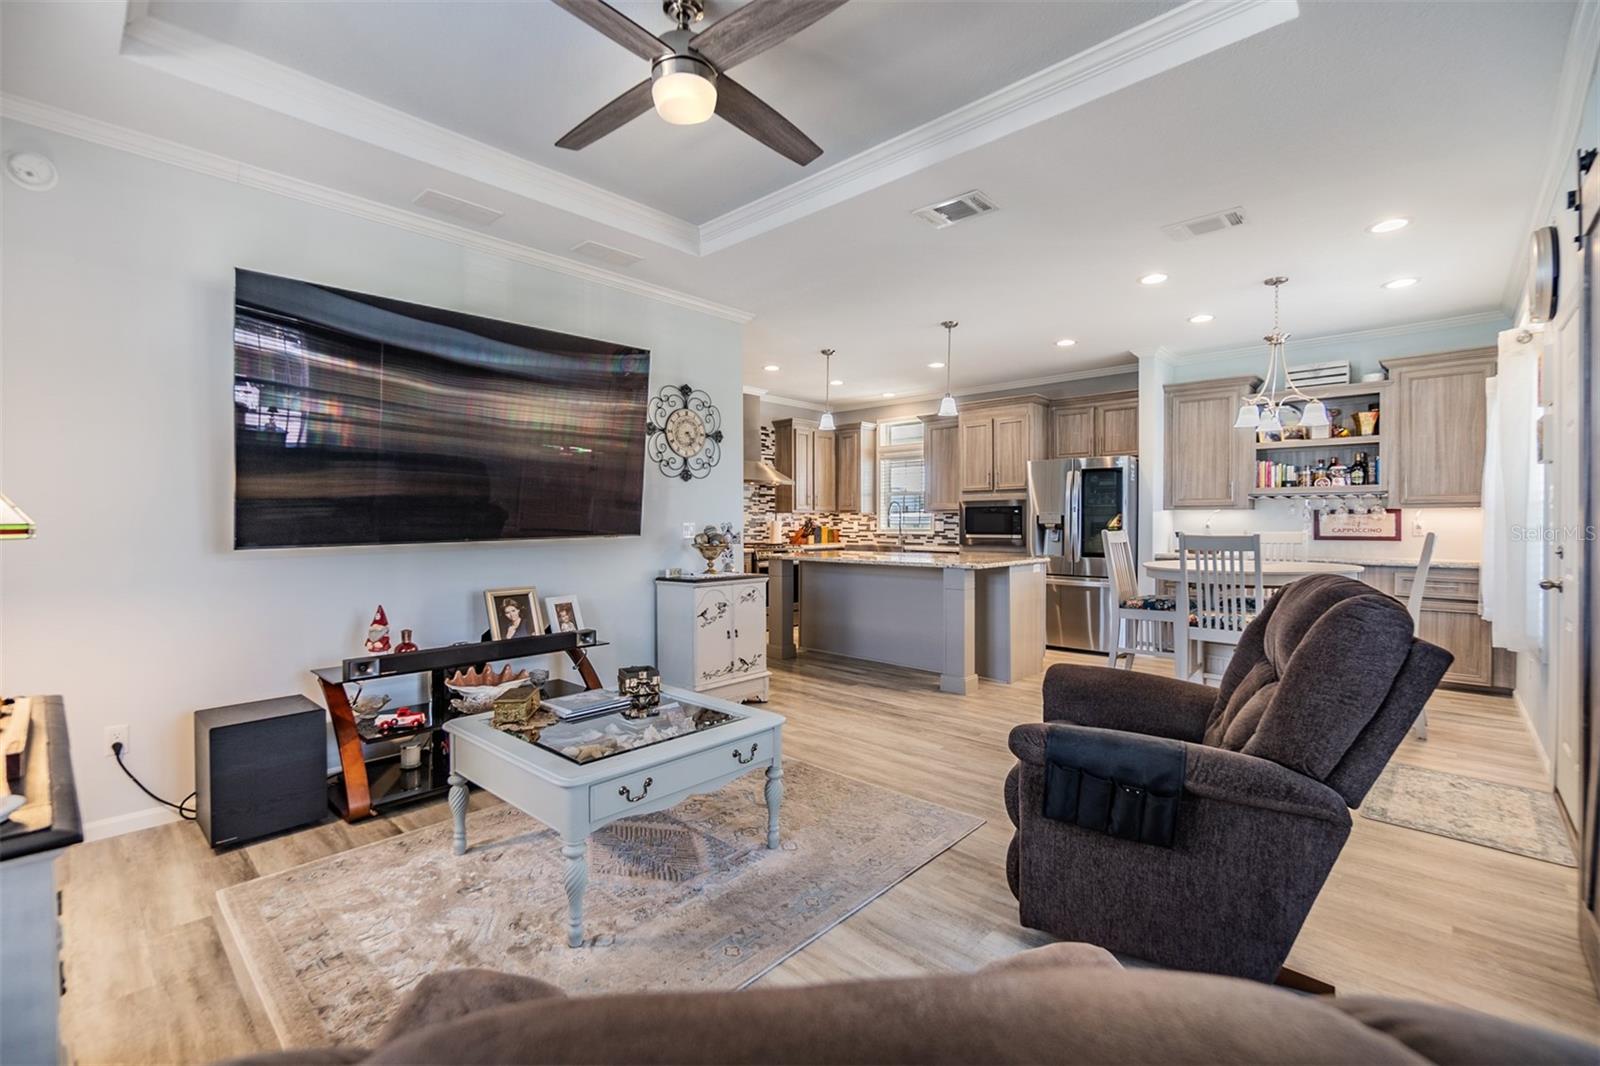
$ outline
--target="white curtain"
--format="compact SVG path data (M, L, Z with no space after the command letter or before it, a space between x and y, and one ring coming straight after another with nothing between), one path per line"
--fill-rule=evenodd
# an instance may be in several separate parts
M1538 414L1539 336L1520 329L1501 332L1497 374L1486 381L1488 413L1483 489L1481 597L1483 617L1491 622L1493 644L1515 652L1543 654L1543 594L1538 587L1543 567L1544 467L1538 463L1536 439Z

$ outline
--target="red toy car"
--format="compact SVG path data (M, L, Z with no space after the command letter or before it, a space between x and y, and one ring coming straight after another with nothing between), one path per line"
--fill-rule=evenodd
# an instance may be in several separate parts
M394 711L380 714L373 720L373 724L380 732L385 733L424 726L427 721L426 713L418 709L410 707L403 707Z

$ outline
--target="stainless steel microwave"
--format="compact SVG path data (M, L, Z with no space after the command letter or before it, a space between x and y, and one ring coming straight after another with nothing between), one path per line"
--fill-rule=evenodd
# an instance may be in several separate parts
M1001 500L962 501L960 513L960 539L963 547L997 550L1024 550L1026 499Z

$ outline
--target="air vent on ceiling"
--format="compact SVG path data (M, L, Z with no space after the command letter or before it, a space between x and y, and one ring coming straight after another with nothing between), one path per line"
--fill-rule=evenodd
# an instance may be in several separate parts
M980 191L972 190L953 199L916 209L913 214L938 228L944 228L971 218L997 210L997 205Z
M419 207L475 225L486 226L501 218L504 212L429 188L415 197L413 202Z
M1167 225L1161 227L1163 232L1170 238L1176 241L1183 241L1224 231L1241 226L1246 222L1243 207L1234 207L1225 210Z
M586 239L570 249L575 255L593 262L616 268L627 268L642 261L642 257L621 249Z

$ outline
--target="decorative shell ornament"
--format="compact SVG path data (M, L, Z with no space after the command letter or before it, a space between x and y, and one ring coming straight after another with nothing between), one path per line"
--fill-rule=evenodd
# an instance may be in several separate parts
M534 684L527 670L514 671L509 663L497 671L491 665L482 669L472 668L461 670L446 678L445 684L461 697L461 702L469 709L484 710L500 696L520 686L528 686Z

